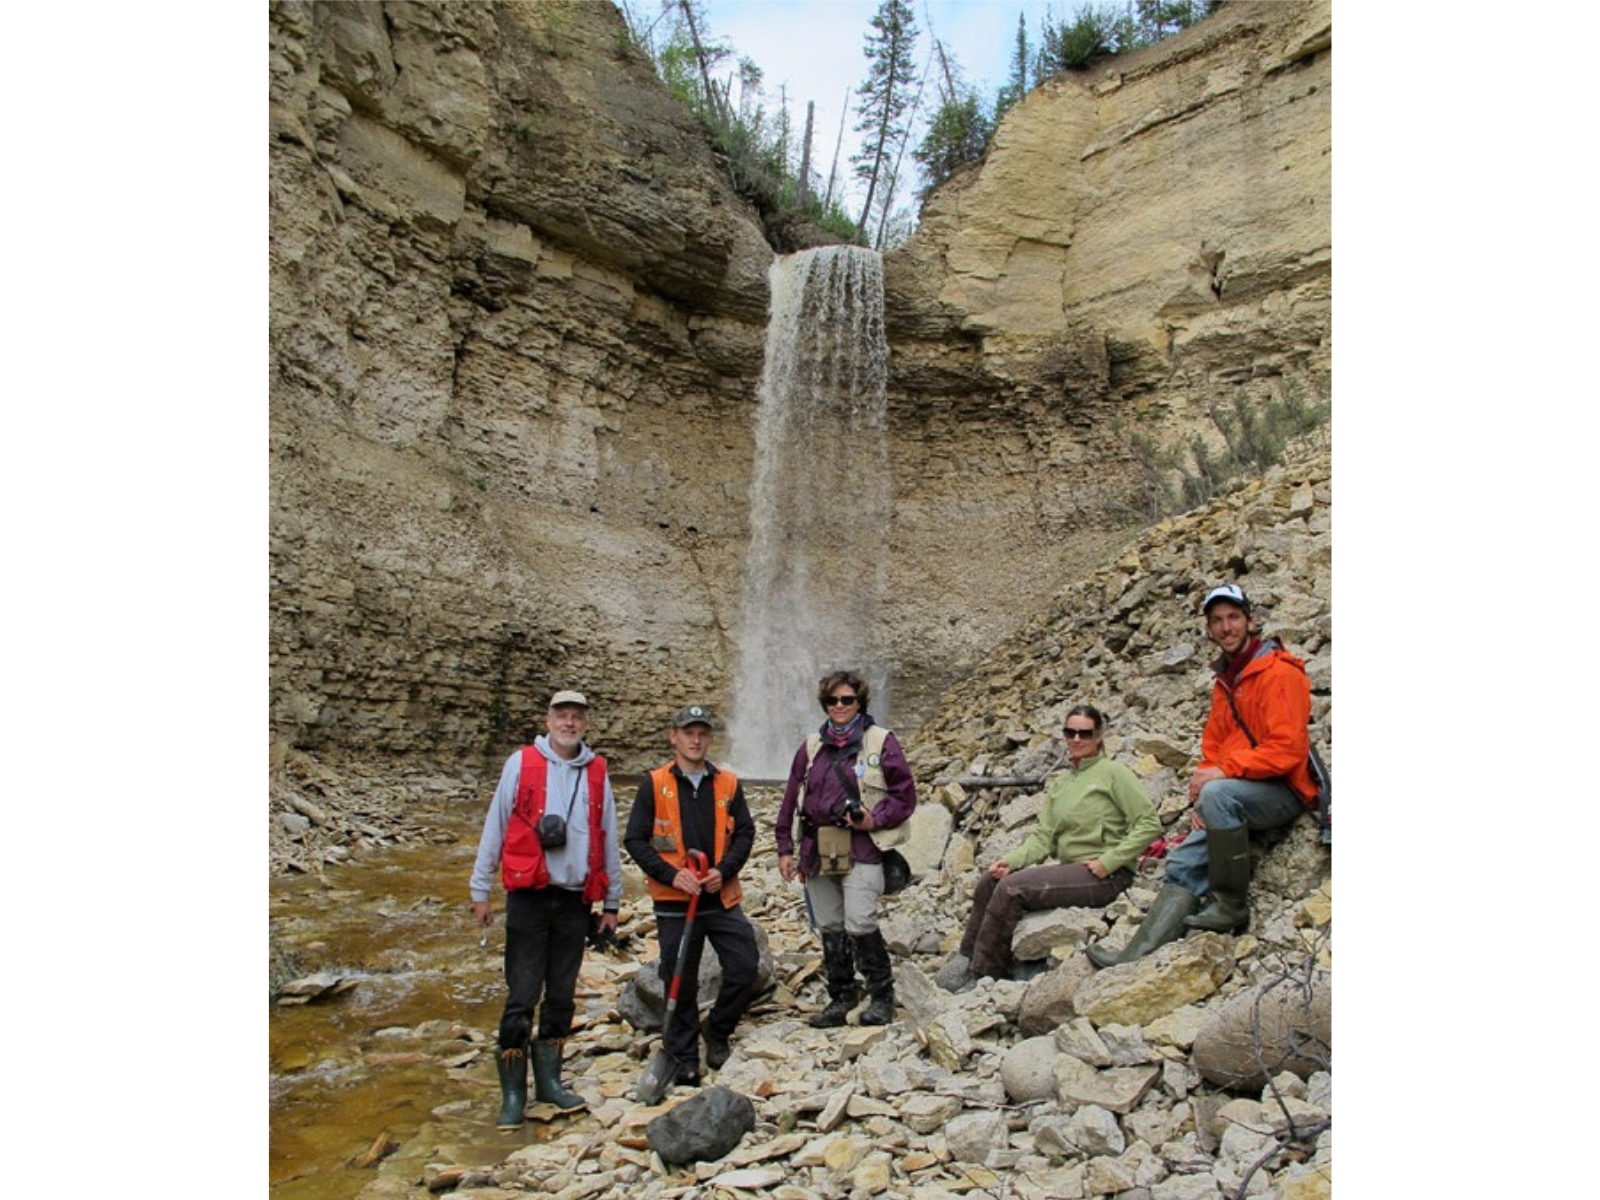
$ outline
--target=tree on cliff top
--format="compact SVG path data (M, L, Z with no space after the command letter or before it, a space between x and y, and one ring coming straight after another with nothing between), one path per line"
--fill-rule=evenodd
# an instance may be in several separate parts
M934 59L939 67L939 101L922 140L911 153L923 170L925 182L918 194L919 205L958 168L983 158L995 123L975 89L963 79L960 69L940 39L934 38Z
M855 239L861 241L878 190L909 134L907 114L912 105L912 88L916 78L915 47L919 32L908 0L883 0L870 22L871 30L866 37L863 52L868 61L868 76L857 89L861 116L854 130L864 135L861 151L851 158L857 178L867 185L866 196Z
M809 126L798 175L791 161L790 129L786 90L775 115L768 109L762 87L765 72L752 59L738 55L733 73L724 73L734 49L713 32L701 0L656 0L658 11L649 19L647 6L621 1L621 8L632 42L648 56L662 82L702 123L734 188L757 207L770 234L802 217L840 241L856 237L857 224L840 206L818 196L809 164Z
M1029 50L1025 18L1019 13L1015 47L1011 62L1011 74L1006 85L999 89L996 101L996 124L1005 113L1025 96L1030 87L1029 80L1030 67L1033 63Z

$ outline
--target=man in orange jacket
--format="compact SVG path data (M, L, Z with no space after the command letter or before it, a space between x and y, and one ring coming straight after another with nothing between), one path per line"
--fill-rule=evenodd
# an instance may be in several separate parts
M707 758L714 728L708 708L692 704L675 714L668 737L674 757L644 777L639 786L622 843L647 877L660 940L660 979L669 986L678 961L691 896L699 896L671 1028L663 1029L662 1048L678 1064L672 1081L698 1087L701 1025L698 1009L698 972L704 944L709 939L722 969L721 986L703 1027L707 1067L719 1070L730 1056L733 1030L755 995L759 966L759 950L754 928L740 905L742 891L738 876L754 845L755 826L738 777ZM710 870L698 877L688 864L689 851L703 852Z
M1285 826L1316 803L1317 790L1308 770L1310 687L1302 660L1287 652L1276 638L1262 638L1254 621L1250 601L1238 585L1225 584L1212 589L1202 602L1207 634L1222 652L1212 665L1215 676L1211 707L1201 744L1201 760L1188 785L1193 833L1167 857L1166 882L1129 946L1119 954L1091 945L1087 956L1099 967L1133 960L1195 928L1236 933L1248 924L1247 892L1251 876L1249 832ZM1196 914L1203 897L1210 901Z

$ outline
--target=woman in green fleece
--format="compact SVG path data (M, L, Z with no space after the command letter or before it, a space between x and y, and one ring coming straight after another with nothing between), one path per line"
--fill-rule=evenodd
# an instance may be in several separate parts
M1104 907L1130 886L1139 854L1160 835L1160 823L1152 803L1130 769L1103 756L1104 717L1096 707L1082 703L1068 711L1064 726L1071 768L1051 778L1037 826L1023 844L991 864L975 890L973 907L956 957L939 972L939 983L953 991L963 990L978 976L1005 977L1011 966L1010 944L1015 927L1025 913L1061 907ZM1053 856L1058 862L1040 866Z

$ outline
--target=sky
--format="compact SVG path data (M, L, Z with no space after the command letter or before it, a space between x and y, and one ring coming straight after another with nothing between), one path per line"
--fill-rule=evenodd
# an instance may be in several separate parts
M815 100L813 163L825 180L838 134L844 102L866 76L867 62L862 49L880 0L705 0L712 33L733 45L736 57L749 57L765 72L764 89L776 105L781 85L787 85L796 136L803 132L806 101ZM1019 14L1026 17L1030 46L1037 45L1037 32L1047 11L1058 21L1076 9L1076 5L1042 0L914 0L920 62L932 53L932 37L937 37L960 65L966 81L976 86L980 95L990 99L1009 76ZM850 128L857 120L853 111L847 120L840 160L841 175L847 175L849 154L858 148L861 137ZM636 11L648 11L652 0L631 0ZM936 96L931 78L925 104Z

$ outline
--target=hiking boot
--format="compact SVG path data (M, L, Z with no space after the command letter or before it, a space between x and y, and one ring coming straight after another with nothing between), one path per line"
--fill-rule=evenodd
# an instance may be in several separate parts
M1133 961L1182 936L1185 931L1184 919L1194 913L1199 899L1186 889L1169 881L1163 886L1134 936L1125 949L1119 953L1103 948L1098 942L1087 948L1086 955L1096 967L1101 968Z
M704 1033L704 1057L706 1066L713 1070L718 1070L725 1064L731 1053L731 1047L728 1041L718 1038L708 1030Z
M582 1097L566 1090L560 1081L562 1042L554 1040L540 1040L533 1044L532 1063L537 1100L554 1104L559 1108L568 1110L583 1106L586 1102Z
M827 1006L808 1020L808 1024L816 1028L841 1027L858 1000L850 938L843 930L823 932L824 969L830 1000Z
M1186 918L1185 925L1189 928L1235 934L1244 929L1249 922L1248 889L1252 872L1248 826L1238 826L1224 829L1208 829L1206 842L1209 885L1209 902L1198 914Z
M1014 961L1008 971L1008 978L1013 981L1028 982L1051 969L1053 965L1050 960L1028 960L1026 961Z
M495 1057L502 1096L502 1107L496 1121L497 1130L510 1130L522 1126L527 1100L528 1072L528 1057L523 1047L500 1050Z
M885 1025L893 1021L895 1004L892 968L888 949L880 930L854 937L855 954L865 979L871 1003L858 1017L858 1024L866 1026Z
M692 1087L699 1087L701 1082L699 1064L679 1061L673 1079L674 1084Z

